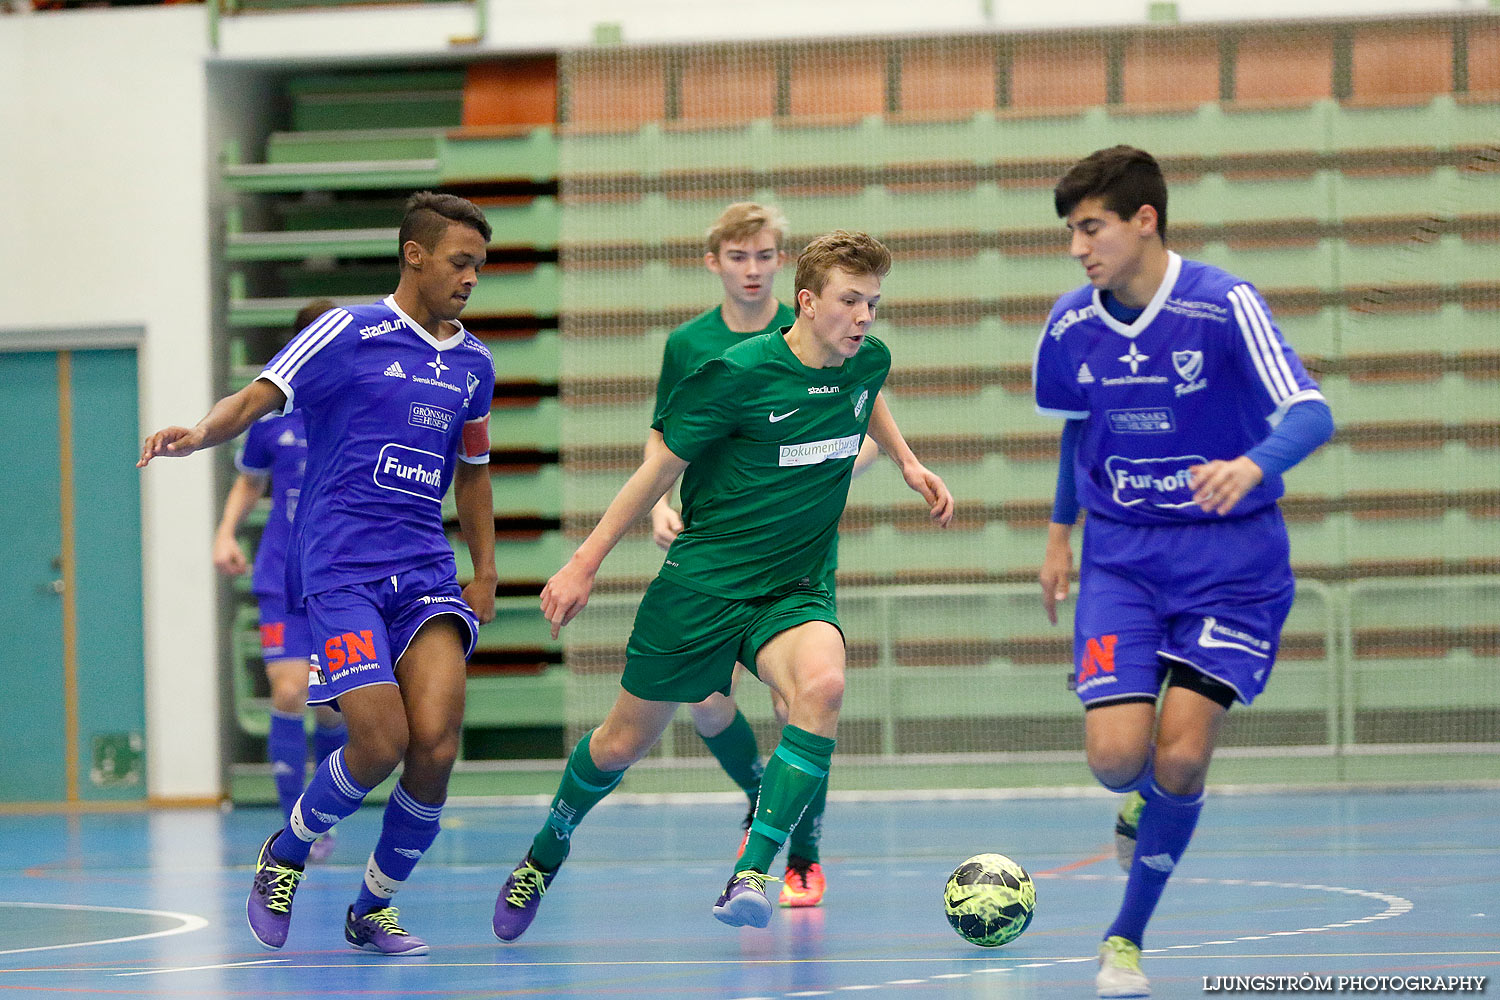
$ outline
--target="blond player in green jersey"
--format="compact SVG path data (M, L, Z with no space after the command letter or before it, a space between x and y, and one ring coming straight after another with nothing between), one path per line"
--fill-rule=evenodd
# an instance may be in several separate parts
M954 501L943 481L919 462L902 436L880 392L890 367L890 351L869 333L891 257L887 248L866 234L837 231L814 240L799 258L795 280L796 318L790 329L746 339L680 382L657 417L646 459L612 502L597 526L542 591L542 608L555 634L586 605L599 566L626 531L681 475L685 525L638 610L618 699L600 726L582 738L572 752L545 824L497 897L492 928L500 940L515 940L527 929L568 851L571 833L583 817L657 741L680 705L729 689L735 662L742 662L787 702L789 721L765 769L748 842L713 912L728 925L766 927L772 910L764 889L773 859L827 774L844 688L845 643L825 579L860 444L867 432L898 465L907 484L922 496L940 527L952 521Z
M745 339L790 328L795 318L794 310L776 299L772 285L788 256L784 248L789 223L777 209L751 202L730 204L707 231L704 267L719 279L723 287L722 301L671 331L664 348L653 416L663 411L673 389L699 367ZM745 670L737 664L729 693L713 692L704 700L689 706L695 729L728 776L747 794L748 804L741 847L748 841L763 768L754 731L736 703L734 693ZM827 793L825 781L791 831L785 876L778 903L789 908L820 906L827 884L820 856L820 840ZM651 509L652 538L665 551L683 529L682 519L670 502L671 489ZM879 454L873 439L866 437L853 467L856 478ZM772 693L772 709L781 727L788 722L786 704ZM836 546L824 584L835 594ZM660 445L660 433L653 430L646 446Z

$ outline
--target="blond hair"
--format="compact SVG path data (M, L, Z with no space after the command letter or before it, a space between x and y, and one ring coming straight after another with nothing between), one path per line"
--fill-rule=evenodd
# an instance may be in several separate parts
M768 230L774 235L776 249L781 250L788 231L789 225L784 215L777 209L752 202L738 202L728 206L706 233L706 252L717 255L724 242L739 242L750 239L763 230Z
M854 276L870 275L883 279L890 271L892 260L890 251L883 243L866 233L837 230L816 238L804 249L798 259L794 284L794 311L800 315L800 291L807 288L816 296L821 295L831 271L837 269Z

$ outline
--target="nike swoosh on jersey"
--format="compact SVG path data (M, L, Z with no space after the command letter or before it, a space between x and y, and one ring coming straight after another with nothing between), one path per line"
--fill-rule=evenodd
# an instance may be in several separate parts
M792 415L800 410L800 407L786 413L778 415L773 412L769 416L769 420L772 424L778 422Z
M1214 638L1211 633L1217 624L1216 618L1207 615L1204 619L1204 624L1198 640L1198 646L1206 648L1229 648L1243 651L1260 658L1269 659L1269 655L1248 645Z

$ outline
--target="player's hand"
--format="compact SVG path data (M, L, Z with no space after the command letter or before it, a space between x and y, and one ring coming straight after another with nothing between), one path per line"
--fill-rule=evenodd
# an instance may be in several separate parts
M1043 605L1050 624L1057 625L1057 607L1069 597L1072 565L1072 551L1067 536L1057 537L1050 532L1039 576Z
M947 527L954 515L955 503L951 494L941 478L918 462L913 462L910 466L902 468L902 474L908 486L920 494L928 502L932 519L941 527Z
M551 624L551 635L553 639L558 638L560 629L571 621L587 604L594 580L595 574L570 561L549 579L541 594L541 608L544 615Z
M228 576L240 576L248 570L248 562L236 538L232 535L216 535L213 548L213 564L218 571Z
M496 612L495 600L498 579L494 576L477 576L463 588L461 596L474 613L480 624L486 624L494 619Z
M1215 460L1202 465L1191 466L1189 485L1194 491L1193 500L1203 511L1224 515L1230 512L1240 500L1263 479L1263 471L1249 457L1241 456L1230 461Z
M138 468L145 467L153 457L185 457L202 447L205 435L201 428L186 428L178 426L171 426L150 435L144 441L140 458L137 464Z
M666 503L660 503L652 508L650 512L652 538L656 545L664 550L668 550L678 534L682 531L684 526L679 513Z

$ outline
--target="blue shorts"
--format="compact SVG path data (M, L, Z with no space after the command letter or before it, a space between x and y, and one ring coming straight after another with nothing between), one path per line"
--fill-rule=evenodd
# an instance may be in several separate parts
M1247 517L1185 525L1147 526L1127 524L1090 514L1085 527L1074 635L1074 690L1086 706L1155 698L1171 666L1179 663L1231 688L1237 700L1248 705L1264 689L1278 652L1281 631L1295 597L1287 534L1279 509L1273 505Z
M376 684L397 684L394 668L421 626L440 615L454 615L467 634L464 657L471 656L478 639L479 625L450 570L439 563L367 583L342 587L308 596L306 606L316 651L311 657L308 704L327 704L350 691Z
M309 622L305 613L288 609L284 597L277 595L257 595L262 658L267 663L278 660L307 660L311 655L313 647Z

